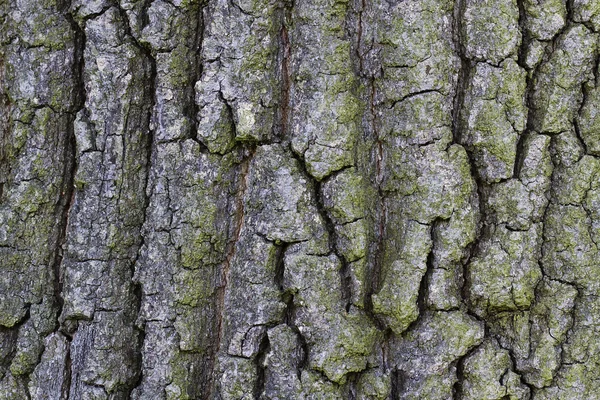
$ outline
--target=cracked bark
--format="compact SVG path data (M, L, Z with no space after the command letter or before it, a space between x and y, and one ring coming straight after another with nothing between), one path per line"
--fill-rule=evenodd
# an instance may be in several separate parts
M599 394L600 347L595 339L600 331L598 247L600 240L599 8L593 0L447 0L257 1L59 1L8 0L0 5L0 399L450 399L595 399Z

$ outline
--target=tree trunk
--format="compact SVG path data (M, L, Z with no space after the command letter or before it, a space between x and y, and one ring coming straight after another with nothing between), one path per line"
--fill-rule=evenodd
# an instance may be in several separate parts
M211 0L0 0L0 399L489 399L600 399L600 106L599 57L600 3L592 0Z

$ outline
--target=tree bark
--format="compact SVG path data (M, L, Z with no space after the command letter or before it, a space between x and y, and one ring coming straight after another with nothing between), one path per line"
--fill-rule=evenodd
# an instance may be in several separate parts
M600 4L594 0L16 0L0 0L0 399L486 399L600 399L600 107L599 56Z

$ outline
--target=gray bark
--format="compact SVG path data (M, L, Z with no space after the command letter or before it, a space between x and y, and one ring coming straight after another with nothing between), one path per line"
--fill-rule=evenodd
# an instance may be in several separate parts
M600 115L599 56L600 4L594 0L144 0L0 0L0 399L537 399L600 399Z

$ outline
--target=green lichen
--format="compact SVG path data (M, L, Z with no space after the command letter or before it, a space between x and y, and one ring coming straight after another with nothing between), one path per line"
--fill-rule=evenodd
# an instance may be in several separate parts
M472 59L487 60L493 63L497 63L508 56L516 54L521 38L519 27L519 10L516 0L510 0L474 1L466 1L463 19L460 24L467 56Z
M540 225L535 225L528 231L510 231L502 227L497 227L493 233L491 239L483 244L481 252L469 265L469 293L471 300L480 314L514 311L529 308L535 297L534 290L542 275L536 256L539 250L539 244L541 236L541 229Z
M547 62L541 66L534 83L535 89L533 97L533 107L535 112L533 121L535 129L540 132L560 133L571 129L571 123L582 99L581 84L586 81L593 79L593 68L597 45L597 37L581 25L574 25L566 30L560 37L556 44L557 48L551 55Z
M386 248L383 269L383 283L381 289L372 296L373 310L398 336L420 315L417 305L418 292L421 280L426 270L426 259L432 245L429 227L413 221L397 222L392 222L388 227L388 235L399 238L396 247Z

